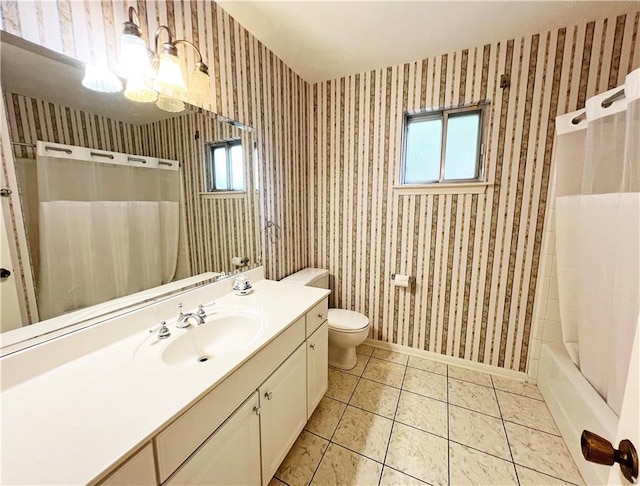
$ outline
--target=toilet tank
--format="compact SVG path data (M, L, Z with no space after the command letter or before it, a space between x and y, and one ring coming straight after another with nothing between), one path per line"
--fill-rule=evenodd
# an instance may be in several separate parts
M329 289L329 271L324 269L312 268L305 268L286 277L281 280L282 282L298 284L318 288Z

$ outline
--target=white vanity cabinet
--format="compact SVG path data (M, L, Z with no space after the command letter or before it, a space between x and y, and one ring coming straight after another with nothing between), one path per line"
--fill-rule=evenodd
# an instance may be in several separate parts
M260 430L262 457L262 484L268 484L307 421L306 410L306 359L305 346L301 345L271 376L259 389L261 406L260 423Z
M328 367L328 323L326 319L326 298L289 326L279 335L190 408L157 434L153 439L157 471L160 485L209 485L268 484L326 391ZM151 454L151 446L146 449Z
M259 402L258 393L254 393L220 426L176 472L165 484L172 485L255 485L260 483L261 474L260 459L260 437Z
M307 419L310 418L327 389L328 383L328 321L326 321L306 340L307 362Z

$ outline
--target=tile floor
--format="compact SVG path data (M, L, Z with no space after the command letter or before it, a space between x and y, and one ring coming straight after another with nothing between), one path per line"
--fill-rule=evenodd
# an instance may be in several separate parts
M329 389L273 479L269 486L318 484L323 485L523 485L583 484L581 477L536 386L513 380L363 345L358 348L358 364L347 372L329 368Z

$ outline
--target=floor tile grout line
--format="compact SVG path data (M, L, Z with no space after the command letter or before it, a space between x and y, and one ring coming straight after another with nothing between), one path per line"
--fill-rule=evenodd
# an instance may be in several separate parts
M515 465L538 473L555 479L566 483L574 486L578 486L578 484L566 479L561 478L556 475L550 474L548 472L544 472L534 468L530 466L517 463L515 463Z
M424 484L429 486L433 486L433 483L430 483L405 472L398 469L387 464L383 464L383 473L385 468L387 468L412 478Z
M387 420L393 420L392 418L370 410L368 410L360 406L359 406L349 403L350 404L346 404L346 405L371 414L381 418L383 418ZM345 402L340 402L343 403Z
M519 486L520 482L511 446L508 434L507 433L505 422L502 413L499 400L498 399L495 387L496 386L492 386L495 398L497 403L501 421L502 423L505 436L511 459L511 463L512 463L516 481ZM493 377L491 380L493 385Z
M349 405L348 401L349 402L352 398L359 383L362 378L364 371L370 360L371 356L368 356L365 364L363 368L362 372L358 377L356 384L342 413L339 419L336 424L336 426L333 431L326 447L310 479L309 480L309 484L311 484L323 460L325 455L329 448L332 443L341 446L333 442L333 438L347 409ZM355 376L354 374L350 376Z
M464 447L476 452L478 452L492 457L498 459L515 464L514 462L497 455L494 453L487 452L483 450L476 447L472 446L469 445L456 440L450 440L450 442Z
M399 407L399 403L402 396L402 389L406 375L408 367L408 365L405 365L405 369L403 375L400 387L400 393L398 394L398 398L392 420L392 424L383 461L383 470L381 475L379 479L378 485L380 486L382 480L382 476L384 472L384 467L386 463L388 452L390 445L391 439L396 422L397 412ZM407 360L408 363L408 357Z
M502 420L506 423L508 423L516 425L540 432L546 434L563 439L560 433L554 433L524 424L516 422L516 421L510 419L506 419L502 418Z
M412 357L422 360L431 362L448 367L458 368L492 377L496 376L504 379L517 381L529 385L538 387L535 383L531 383L525 380L525 379L506 376L492 373L489 371L482 371L436 360L436 359L409 354L401 351L396 351L371 345L367 345L373 348L372 354L367 356L372 357L376 349L379 349L407 356L409 359ZM544 401L544 399L532 397L519 393L508 390L504 390L495 387L492 379L492 385L480 385L502 391L538 400L539 401ZM407 363L406 366L411 368L445 376L440 373L435 372L414 366ZM454 379L479 384L469 380L465 380L455 377L451 377ZM383 358L382 358L375 357L376 359L394 362Z
M369 459L377 463L382 465L382 471L379 480L379 485L382 479L382 474L386 466L410 477L411 475L387 465L386 460L388 453L391 438L396 422L414 429L438 437L442 437L417 427L409 424L405 424L396 420L400 399L403 392L405 392L441 402L444 401L439 399L413 391L407 390L403 388L408 368L441 376L445 376L447 380L446 401L443 402L447 404L447 437L448 445L451 443L456 443L468 448L501 460L509 460L496 455L492 454L486 452L456 441L451 440L450 435L450 407L454 406L490 417L497 418L501 420L507 441L509 452L516 476L516 480L519 481L516 465L509 440L506 431L506 423L512 423L516 425L555 437L562 437L553 433L533 427L504 419L499 402L497 398L497 391L545 403L544 399L540 399L527 395L508 390L502 390L496 387L493 379L493 375L487 373L491 380L491 385L489 386L472 381L453 377L449 375L449 365L447 365L447 374L445 375L413 366L409 366L408 357L406 365L397 362L378 357L374 355L376 347L369 356L357 353L367 359L360 375L346 373L357 377L356 385L351 393L347 402L330 397L326 397L345 404L345 409L341 415L328 443L327 448L323 454L313 475L312 480L315 475L330 443L332 443L362 457ZM354 451L343 445L336 443L333 439L348 406L350 406L363 411L389 420L389 417L365 409L350 403L359 384L363 379L383 386L387 386L399 391L398 397L392 421L392 427L384 458L382 463L361 453ZM481 386L492 389L498 407L499 417L462 406L450 403L449 392L449 380L451 379L466 383ZM387 383L364 377L364 373L372 358L377 360L404 367L403 377L399 388ZM526 465L518 464L519 466L559 480L570 482L566 480L545 472L543 472ZM450 458L448 449L448 470L449 484L451 480L450 472ZM325 440L325 438L318 436Z
M474 412L482 415L517 425L540 432L559 437L559 435L527 425L516 422L511 420L507 420L503 418L499 408L499 416L494 415L472 408L450 402L449 398L448 381L450 379L460 382L475 385L482 386L490 389L494 391L494 398L496 398L496 404L499 403L496 395L496 391L505 391L496 389L492 385L491 387L479 384L474 382L462 380L454 377L451 377L408 366L405 366L405 374L404 372L402 383L399 388L390 384L364 377L364 368L361 375L351 375L354 376L358 376L359 380L356 384L356 388L360 381L364 380L367 381L392 388L399 391L401 393L407 393L432 400L447 404L448 405L447 410L449 412L449 406L451 406ZM440 399L411 390L405 389L403 388L408 368L417 369L420 371L425 371L434 375L443 377L447 379L446 393L447 397L445 400ZM391 418L350 403L354 393L352 393L348 403L332 397L327 397L339 402L378 416L384 418L389 419ZM445 438L441 436L425 430L413 425L398 421L400 423L409 427L429 433L436 436ZM530 398L524 396L508 392L513 395L519 396L523 398ZM381 359L371 355L371 358L381 360ZM483 452L480 449L470 448ZM397 421L394 414L393 420ZM339 369L335 369L339 371L344 371ZM471 447L461 443L459 444ZM452 442L458 443L456 440ZM399 365L399 363L393 363Z
M330 443L336 446L340 447L349 451L359 456L363 457L376 463L384 467L384 463L379 460L373 458L355 450L349 447L339 443L331 441Z

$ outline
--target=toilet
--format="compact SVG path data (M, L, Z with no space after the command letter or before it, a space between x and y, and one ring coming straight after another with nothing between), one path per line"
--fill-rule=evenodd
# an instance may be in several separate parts
M364 315L355 311L340 309L328 309L329 343L328 361L330 366L347 370L351 369L357 364L356 347L364 342L368 335L369 329L369 319ZM305 268L281 280L282 282L298 284L312 287L329 289L329 270L313 268Z

